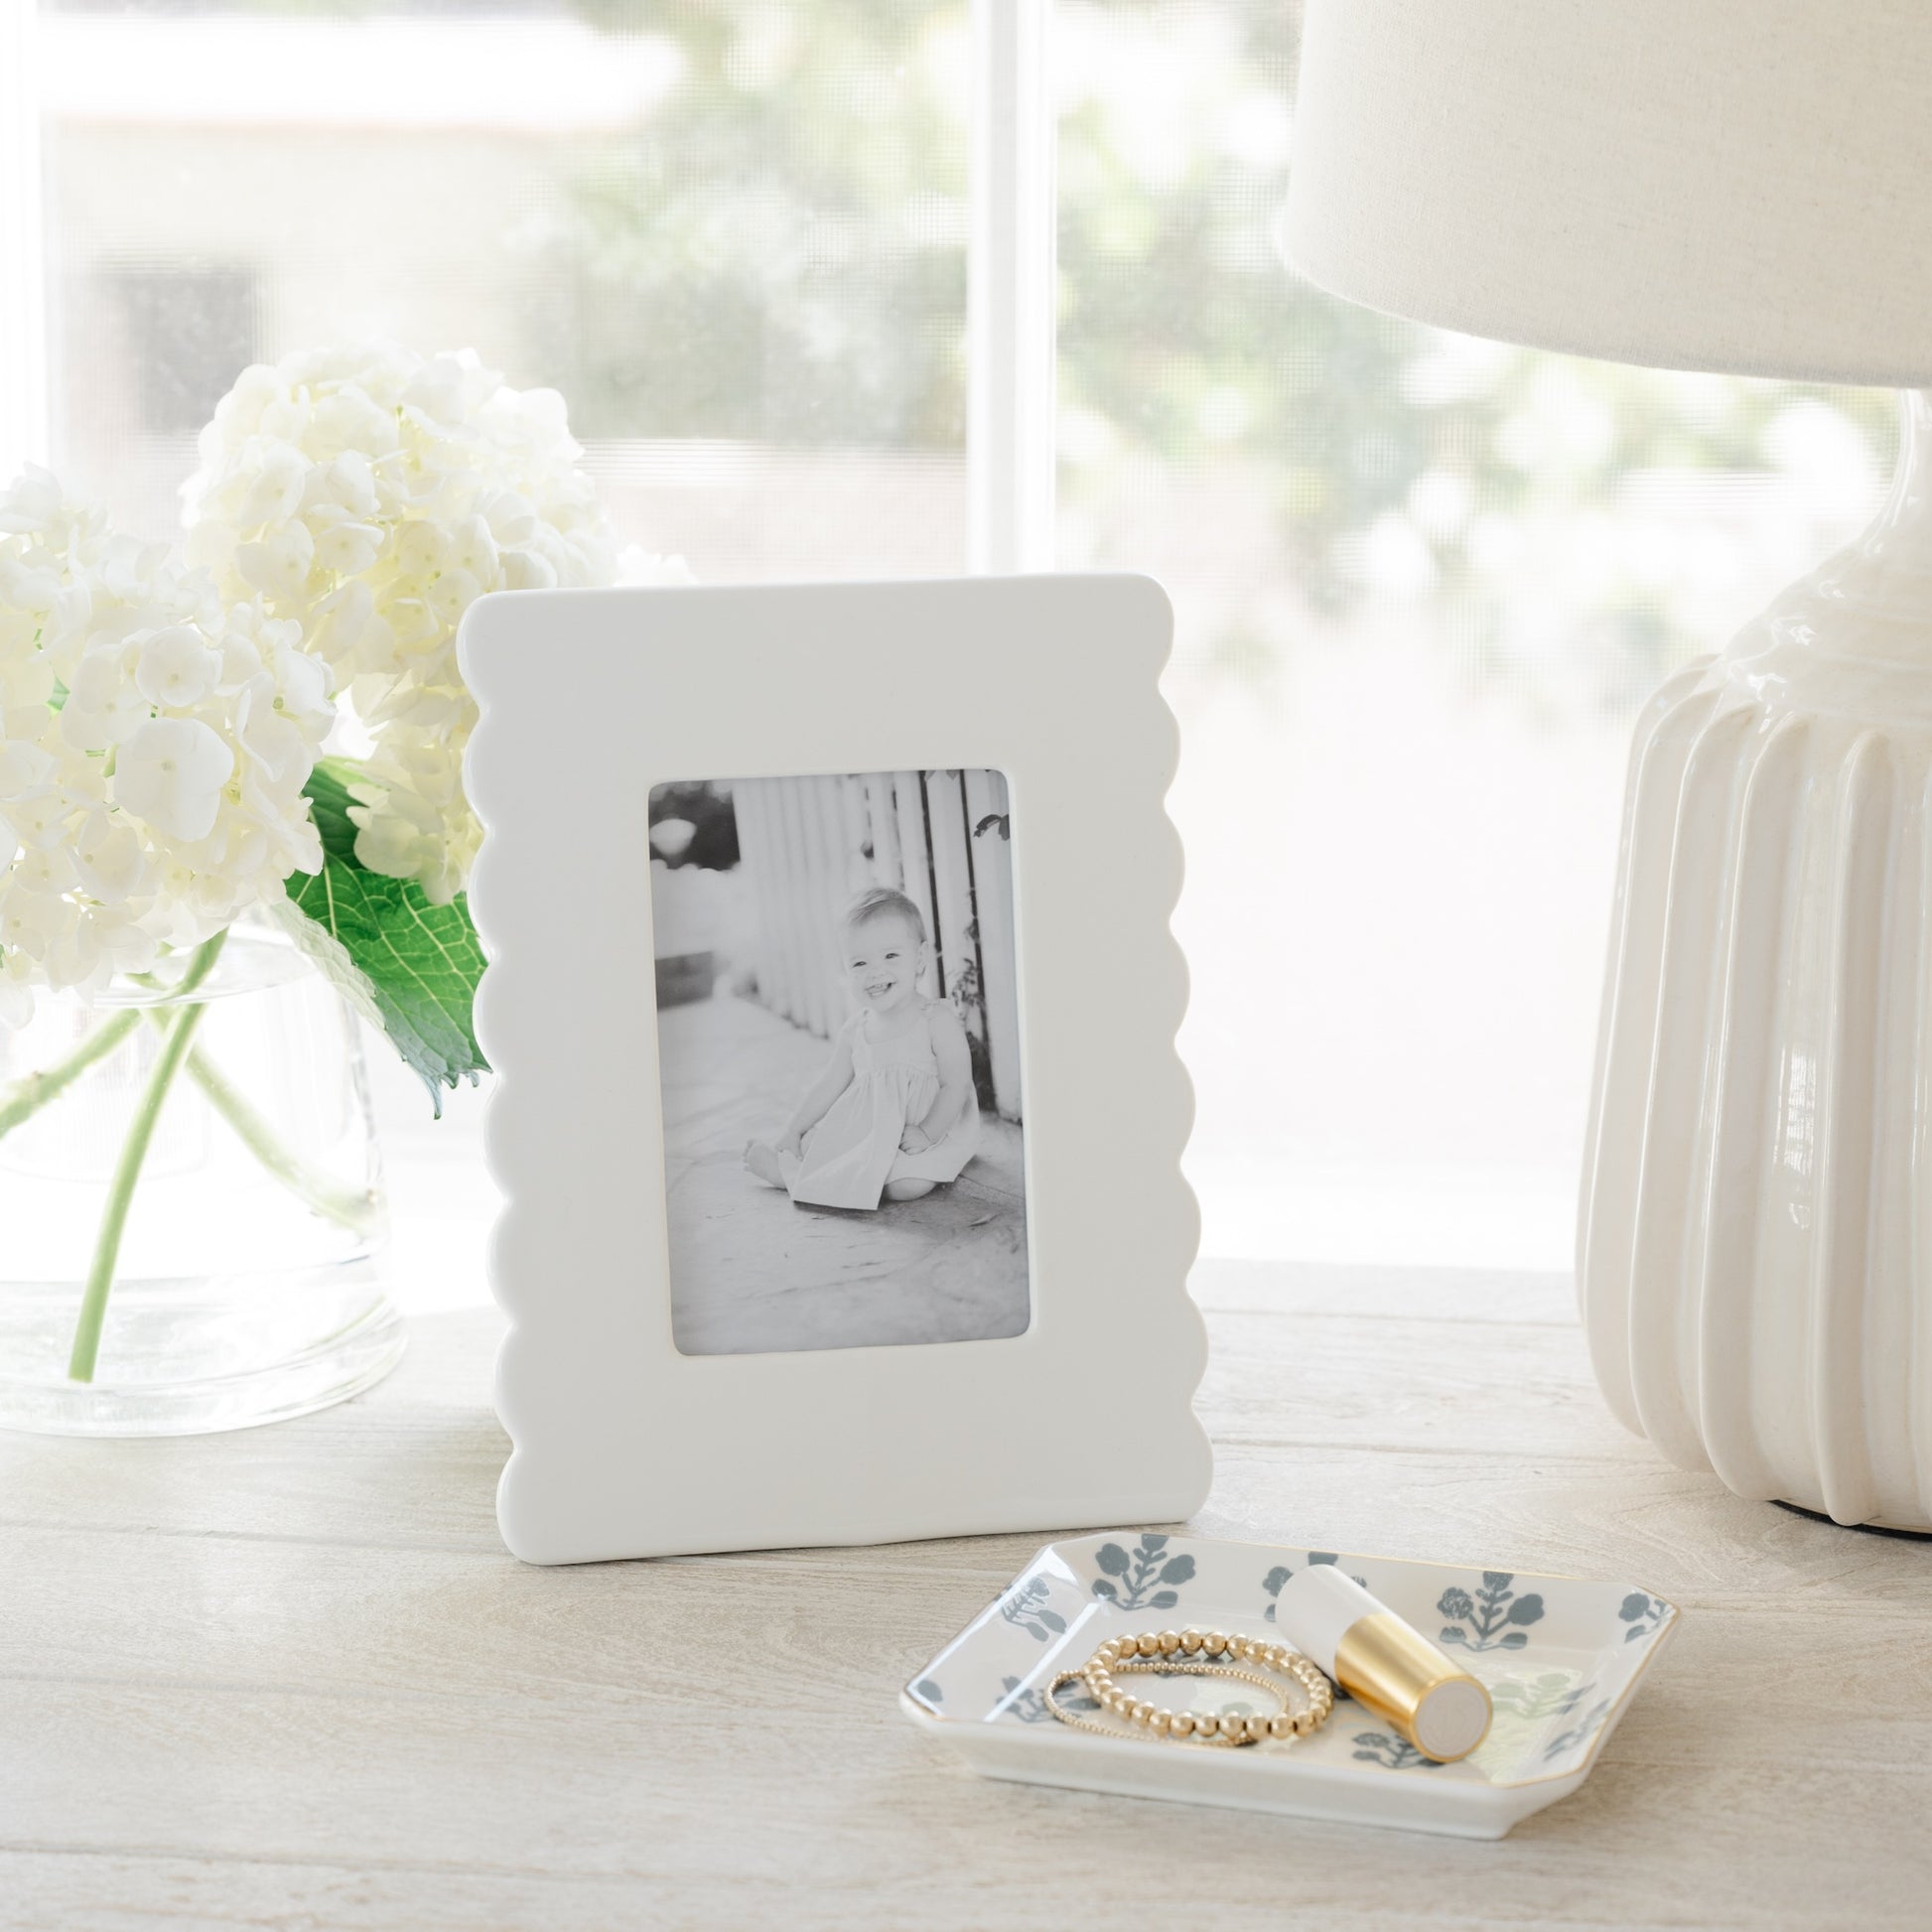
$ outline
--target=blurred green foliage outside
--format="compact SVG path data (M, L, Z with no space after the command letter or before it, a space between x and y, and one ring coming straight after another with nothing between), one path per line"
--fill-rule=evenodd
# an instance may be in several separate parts
M1217 477L1263 512L1298 609L1330 628L1378 600L1407 599L1484 674L1536 681L1544 647L1589 662L1594 702L1621 709L1731 617L1734 583L1762 577L1730 555L1778 504L1794 576L1817 529L1837 529L1870 493L1896 446L1892 398L1580 361L1447 336L1335 302L1296 276L1278 246L1292 140L1299 0L1065 0L1058 6L1060 495L1067 516L1104 531L1125 491L1160 492L1171 521L1185 517L1194 481ZM663 103L629 132L588 140L561 206L530 216L540 266L526 298L527 366L564 391L586 439L734 439L793 448L959 452L964 440L970 0L252 0L255 11L555 14L675 49L681 69ZM145 11L215 11L202 0L147 0ZM1281 623L1246 643L1280 648Z
M1445 336L1340 304L1298 279L1277 246L1290 158L1299 7L1279 0L1065 0L1059 10L1059 366L1062 501L1102 503L1121 470L1148 465L1173 477L1231 464L1264 498L1311 614L1337 617L1380 591L1427 596L1481 668L1523 654L1526 554L1560 525L1590 540L1566 566L1577 593L1565 642L1589 644L1604 702L1625 706L1689 651L1708 647L1695 581L1711 564L1619 506L1647 480L1684 481L1851 468L1847 494L1887 466L1895 434L1891 398L1577 361ZM573 236L578 303L556 356L585 434L734 436L821 446L957 449L963 438L969 30L964 7L907 0L577 0L602 29L673 35L689 66L663 111L580 185Z

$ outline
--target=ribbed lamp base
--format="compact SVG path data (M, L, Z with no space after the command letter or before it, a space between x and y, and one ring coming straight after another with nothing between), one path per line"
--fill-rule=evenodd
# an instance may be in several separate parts
M1645 708L1632 753L1580 1221L1579 1281L1593 1366L1612 1410L1681 1467L1714 1470L1739 1496L1788 1502L1841 1523L1932 1531L1932 415L1921 392L1908 398L1906 446L1892 496L1870 532L1780 599L1726 650L1670 681Z

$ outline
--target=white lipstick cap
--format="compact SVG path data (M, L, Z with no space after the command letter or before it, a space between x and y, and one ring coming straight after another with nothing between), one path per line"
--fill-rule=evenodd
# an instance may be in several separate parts
M1343 1634L1360 1619L1382 1613L1386 1606L1334 1565L1312 1565L1288 1579L1279 1593L1276 1621L1290 1641L1331 1678L1335 1673L1336 1652Z

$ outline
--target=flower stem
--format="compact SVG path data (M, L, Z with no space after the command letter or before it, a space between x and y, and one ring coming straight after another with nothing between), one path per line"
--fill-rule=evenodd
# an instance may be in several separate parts
M24 1075L0 1093L0 1139L52 1101L93 1065L112 1053L136 1027L140 1016L137 1009L126 1009L113 1013L79 1041L65 1059L53 1066Z
M273 1129L201 1046L193 1046L187 1057L187 1071L213 1107L267 1173L316 1213L352 1232L365 1233L373 1220L374 1198L368 1191L344 1186L312 1168L278 1139ZM159 1011L150 1010L149 1017L165 1033L170 1023Z
M70 1379L85 1383L93 1379L104 1317L129 1208L161 1113L174 1080L188 1054L205 1010L205 1003L182 1003L169 1022L161 1051L137 1103L112 1175L77 1319L69 1370ZM198 948L186 975L175 991L175 998L182 1002L198 988L214 963L227 936L224 929Z

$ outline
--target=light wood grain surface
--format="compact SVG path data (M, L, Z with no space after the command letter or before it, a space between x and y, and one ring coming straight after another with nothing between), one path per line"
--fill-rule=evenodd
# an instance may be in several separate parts
M1932 1546L1847 1532L1733 1499L1713 1480L1679 1473L1614 1426L1594 1394L1566 1285L1550 1280L1217 1264L1196 1273L1214 1351L1199 1400L1220 1459L1201 1532L1503 1568L1632 1579L1685 1605L1686 1621L1583 1791L1487 1845L979 1782L897 1713L897 1686L1006 1583L1042 1536L535 1571L509 1559L495 1538L491 1492L505 1449L486 1396L498 1321L481 1311L421 1319L403 1369L370 1396L313 1419L218 1439L96 1445L0 1436L0 1926L78 1932L140 1927L454 1928L1263 1926L1914 1927L1932 1925Z

